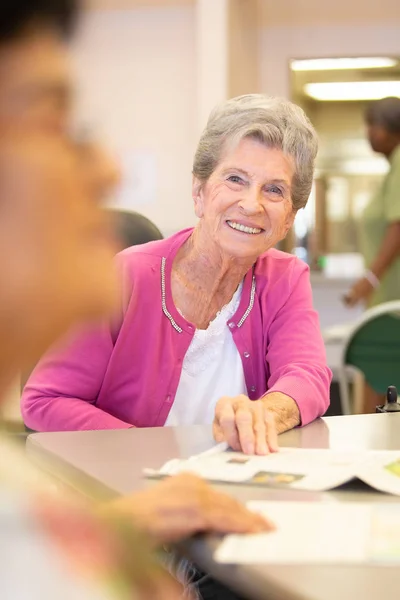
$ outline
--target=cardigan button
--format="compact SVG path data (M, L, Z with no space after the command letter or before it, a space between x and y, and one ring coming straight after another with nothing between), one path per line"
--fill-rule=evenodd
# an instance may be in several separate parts
M245 358L249 358L250 357L250 353L246 351L245 353L244 351L244 356Z
M235 327L235 323L234 322L230 322L228 326L229 326L230 329L233 329Z
M251 392L255 392L256 391L256 387L254 386L253 386L250 388Z

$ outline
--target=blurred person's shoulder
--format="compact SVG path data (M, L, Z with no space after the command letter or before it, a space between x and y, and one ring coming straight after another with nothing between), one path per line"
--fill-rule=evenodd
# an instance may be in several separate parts
M72 576L66 560L55 549L52 541L36 518L28 494L19 494L2 487L0 491L0 556L8 558L0 562L1 598L23 598L34 600L53 598L61 598L65 600L105 600L108 596L89 580Z
M82 536L78 527L71 527L74 521L71 517L81 526L87 520L88 510L65 495L60 497L51 479L26 458L24 446L1 434L0 439L0 556L8 560L0 560L1 598L23 598L29 600L44 600L48 598L55 598L65 600L105 600L101 578L96 581L80 574L73 568L69 550L71 539L76 539L82 547ZM68 535L63 538L58 534L63 528L68 530Z

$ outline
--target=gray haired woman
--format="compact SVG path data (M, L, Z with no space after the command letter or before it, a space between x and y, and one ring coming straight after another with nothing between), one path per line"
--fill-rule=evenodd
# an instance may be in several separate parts
M23 394L22 408L27 426L41 431L211 424L217 441L227 441L233 449L262 454L277 450L277 434L321 416L328 408L330 378L317 316L313 308L308 267L295 257L273 249L292 226L297 210L305 206L311 189L317 145L316 133L302 110L288 101L254 94L236 98L219 105L212 113L198 146L194 161L192 194L198 222L195 228L182 231L170 238L125 250L119 257L123 282L121 312L110 326L80 333L67 349L45 359L33 374Z

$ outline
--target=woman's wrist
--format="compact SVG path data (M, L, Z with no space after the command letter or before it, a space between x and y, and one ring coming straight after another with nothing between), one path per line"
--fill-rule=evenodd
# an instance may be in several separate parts
M269 392L261 398L266 409L274 414L277 430L279 434L289 430L301 424L301 415L298 406L294 400L289 396L280 392Z

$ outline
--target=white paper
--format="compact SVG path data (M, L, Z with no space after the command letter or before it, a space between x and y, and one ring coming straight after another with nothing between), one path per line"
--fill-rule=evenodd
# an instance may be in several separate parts
M251 502L249 508L266 516L275 523L277 530L267 534L245 535L228 535L215 552L215 561L223 563L248 564L308 564L361 564L366 562L384 564L400 563L400 504L335 503L323 502Z
M386 451L372 453L365 458L358 467L356 476L372 487L380 491L396 495L400 495L400 452Z
M179 460L170 461L159 472L163 474L174 474L185 471L194 473L208 480L257 485L276 485L298 489L303 489L317 491L325 490L350 480L354 475L356 466L362 461L364 453L355 452L353 453L324 450L289 448L281 448L279 452L270 454L266 456L248 456L242 453L217 451L197 455L185 461Z
M325 491L343 484L357 477L372 487L391 494L400 495L400 451L337 451L326 449L281 448L278 452L263 456L251 456L226 450L226 443L215 447L208 451L185 460L175 459L167 463L157 472L145 473L150 476L171 475L183 472L191 472L207 480L231 483L313 491Z

